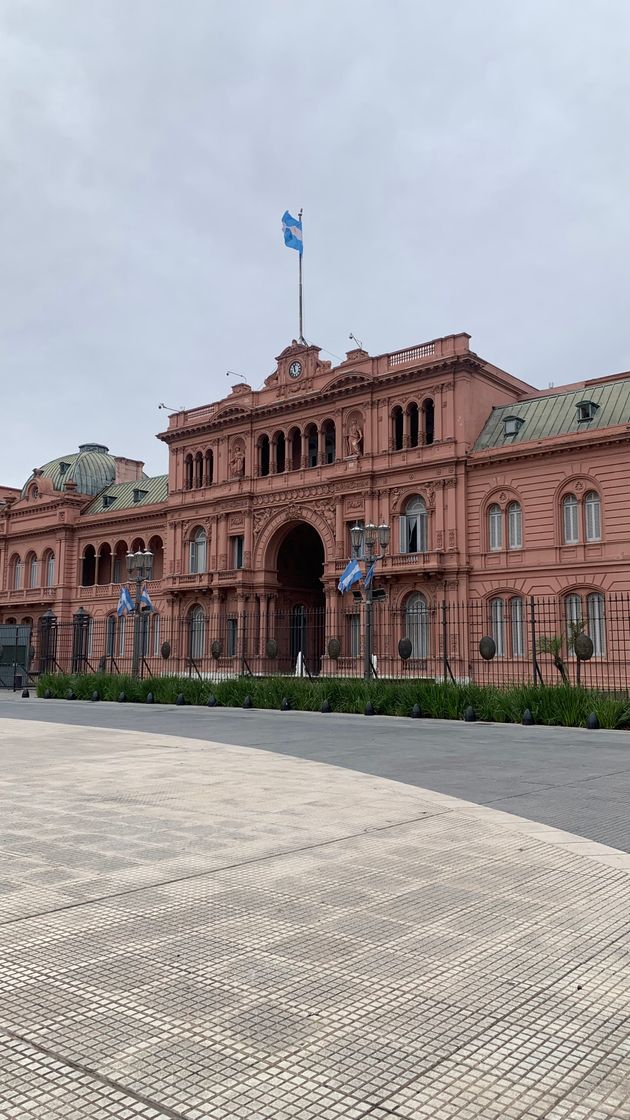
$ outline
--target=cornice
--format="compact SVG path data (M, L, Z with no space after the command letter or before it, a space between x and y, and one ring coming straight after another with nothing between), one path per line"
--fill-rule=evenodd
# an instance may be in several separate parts
M604 430L585 433L564 434L561 438L551 437L538 443L529 445L514 445L510 447L496 447L468 453L466 464L473 470L496 463L539 458L553 454L569 453L574 455L577 450L589 450L604 445L621 444L630 442L630 426L623 432L618 430L608 433Z
M406 370L398 368L373 375L370 380L355 386L344 386L323 391L319 388L313 388L306 394L299 397L283 398L248 410L247 423L252 425L266 419L298 411L306 404L331 402L340 399L354 399L368 396L372 399L376 393L381 395L384 387L390 388L413 379L429 379L439 373L441 377L450 366L455 376L456 367L466 366L489 373L482 361L470 354L444 357L419 368L415 367ZM242 429L246 417L223 420L219 414L207 420L159 434L159 438L169 445L188 441L197 434Z

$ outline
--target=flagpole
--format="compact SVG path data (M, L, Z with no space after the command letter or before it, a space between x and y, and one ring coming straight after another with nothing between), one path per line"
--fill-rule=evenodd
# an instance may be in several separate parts
M303 280L302 267L303 245L303 239L302 241L302 251L299 252L299 336L299 342L304 345L305 341L303 334ZM303 211L301 208L298 217L301 224L302 218Z

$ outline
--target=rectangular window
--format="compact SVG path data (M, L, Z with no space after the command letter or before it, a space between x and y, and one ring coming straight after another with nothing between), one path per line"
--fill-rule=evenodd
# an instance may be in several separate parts
M119 621L119 642L118 646L119 656L123 657L125 653L125 638L126 620L125 616L122 616Z
M587 542L597 542L601 540L601 529L600 502L597 496L592 497L587 496L584 504L585 512L585 533Z
M501 551L503 546L503 515L499 506L494 506L489 509L488 518L489 540L489 547L491 551Z
M519 658L523 656L524 652L523 612L523 599L516 597L511 600L510 608L511 616L511 650L513 658Z
M237 645L238 623L236 618L231 617L226 620L226 654L230 657L235 657L237 652Z
M500 657L504 655L505 650L504 635L504 600L500 598L491 600L491 633L496 645L496 655Z
M425 511L417 514L405 514L400 519L400 553L426 553L428 549L428 515Z
M593 643L593 655L597 657L604 657L606 652L605 627L605 616L604 609L605 605L604 596L600 594L591 594L587 598L588 633Z
M359 613L347 616L349 655L353 658L358 658L361 654L361 621Z
M244 537L240 535L231 538L232 542L232 568L239 569L243 568L244 544Z
M522 514L521 507L518 503L514 502L508 506L508 545L511 550L522 548Z
M564 544L576 544L579 540L578 511L578 502L574 499L572 500L565 500L563 507L563 516Z
M569 595L565 601L566 621L566 642L569 655L575 657L574 644L575 637L582 631L582 602L579 595Z
M119 556L115 556L113 566L113 582L117 584L121 583L122 563L122 558Z

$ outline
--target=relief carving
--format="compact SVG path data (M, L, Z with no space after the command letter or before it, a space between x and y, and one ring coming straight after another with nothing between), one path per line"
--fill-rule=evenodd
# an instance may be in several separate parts
M236 478L242 478L245 473L245 453L242 439L236 439L232 445L229 463L231 477Z

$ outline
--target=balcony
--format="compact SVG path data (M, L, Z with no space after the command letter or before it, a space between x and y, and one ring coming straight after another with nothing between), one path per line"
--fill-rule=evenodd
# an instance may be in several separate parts
M419 553L406 553L388 554L382 559L377 561L375 574L393 575L398 574L409 574L415 572L421 573L427 576L442 574L444 566L444 556L443 551L434 551ZM335 571L341 573L347 565L348 559L335 562Z
M53 602L56 596L57 588L45 587L29 588L13 589L8 592L9 601L13 604L48 604Z
M108 599L119 599L121 583L111 583L109 584L98 584L79 587L78 592L80 601L90 601ZM147 581L146 586L151 597L154 593L161 591L162 586L162 580Z
M213 578L212 573L204 572L202 573L194 573L172 574L165 577L160 583L164 590L175 591L185 591L201 589L206 589L212 584Z

